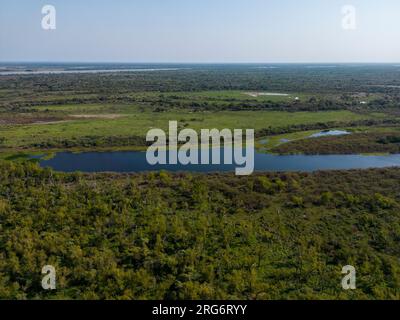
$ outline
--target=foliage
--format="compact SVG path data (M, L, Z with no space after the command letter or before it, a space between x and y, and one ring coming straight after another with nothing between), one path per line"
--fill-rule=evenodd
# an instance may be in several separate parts
M354 133L349 135L339 136L333 136L298 140L283 144L273 148L272 151L277 153L284 154L344 154L367 153L390 153L395 154L400 153L400 132L365 132L363 133Z
M229 174L174 174L166 172L139 174L63 174L40 168L34 163L0 162L0 298L15 299L53 298L78 299L225 299L400 299L400 267L398 258L400 254L400 198L398 190L399 169L305 173L259 174L248 177L239 177ZM44 291L41 287L41 267L48 264L55 265L57 272L57 291ZM341 287L341 267L350 264L357 268L357 291L344 291Z

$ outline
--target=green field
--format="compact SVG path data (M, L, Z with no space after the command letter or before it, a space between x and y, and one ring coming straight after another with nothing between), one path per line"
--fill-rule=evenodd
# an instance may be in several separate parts
M174 110L160 113L149 111L143 111L134 106L104 106L100 105L78 106L64 105L66 106L51 106L45 108L52 110L51 114L65 116L90 116L90 118L75 118L53 123L3 126L0 129L0 135L5 138L4 146L11 148L25 147L35 142L41 142L56 138L68 139L89 136L145 136L146 132L153 128L159 128L167 130L169 121L174 120L178 121L181 127L186 127L198 130L205 128L230 129L251 128L256 130L271 127L283 127L298 124L310 124L319 122L342 121L352 121L372 118L372 116L358 114L348 111L302 112L257 111L259 112L247 111L197 112ZM100 114L109 118L95 118Z
M227 90L223 91L211 91L189 92L180 92L164 93L160 95L167 98L178 99L187 99L193 101L228 101L232 100L249 101L261 101L282 102L286 102L291 101L296 98L303 99L309 98L314 95L302 93L297 93L282 91L251 90L245 91ZM150 97L161 96L157 93L144 93L138 96L142 97ZM257 93L257 97L250 94Z

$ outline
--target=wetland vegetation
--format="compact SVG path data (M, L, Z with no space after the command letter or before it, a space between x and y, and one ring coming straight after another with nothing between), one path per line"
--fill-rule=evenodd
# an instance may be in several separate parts
M0 297L10 299L296 299L400 299L400 277L399 256L400 197L399 193L400 169L385 169L308 173L290 173L256 174L246 177L238 177L231 174L173 174L165 172L142 174L63 174L40 168L34 163L4 162L0 163ZM41 287L41 267L47 264L57 267L57 291L44 291ZM341 267L350 264L357 268L357 290L343 291L341 285Z
M39 167L29 156L55 153L59 151L141 150L146 147L145 135L150 128L166 129L170 120L177 120L180 128L255 129L257 147L263 152L320 154L369 153L400 153L400 66L383 65L341 65L313 68L306 65L276 65L272 68L259 65L170 65L173 70L146 72L128 72L44 74L0 74L0 159L0 216L0 298L15 299L54 298L79 299L400 299L400 195L399 190L400 168L304 173L256 173L248 177L238 177L228 173L172 173L164 171L138 174L96 173L61 173ZM53 264L58 270L57 290L52 292L40 290L41 266ZM357 291L344 291L341 287L341 267L349 264L357 267ZM322 130L347 130L350 135L309 138ZM146 67L97 65L97 68L120 69ZM56 67L71 70L71 64ZM50 67L32 65L30 69ZM155 69L161 66L146 66Z

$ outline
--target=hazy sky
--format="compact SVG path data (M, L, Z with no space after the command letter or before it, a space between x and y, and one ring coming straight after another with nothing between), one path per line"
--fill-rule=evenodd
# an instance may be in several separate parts
M317 62L400 62L400 0L165 0L0 0L0 61L66 61L99 62ZM45 4L54 5L57 11L56 30L43 30L41 26L42 15L41 10ZM356 30L343 30L341 7L345 5L353 5L356 9Z

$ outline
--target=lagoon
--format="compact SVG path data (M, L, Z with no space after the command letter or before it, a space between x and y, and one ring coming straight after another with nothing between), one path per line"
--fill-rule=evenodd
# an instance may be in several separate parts
M182 171L195 172L234 172L236 165L215 165L211 164L207 165L157 165L153 166L147 163L146 158L146 153L138 151L120 151L116 152L87 152L79 153L63 152L57 153L52 159L40 159L39 164L43 167L50 167L57 171L68 172L80 171L83 172L140 172L166 170L176 172ZM288 171L310 172L321 170L338 170L375 168L396 167L400 167L400 154L386 155L276 155L263 153L255 151L255 171L267 172ZM223 149L221 149L221 158L222 160Z

